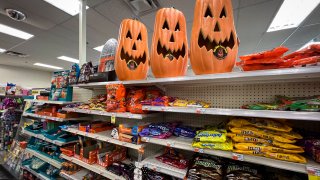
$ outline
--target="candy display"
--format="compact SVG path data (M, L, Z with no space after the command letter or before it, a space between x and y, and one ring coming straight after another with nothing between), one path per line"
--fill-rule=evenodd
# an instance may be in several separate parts
M291 127L282 120L261 119L257 118L246 119L238 118L234 118L229 121L228 126L231 133L227 133L229 138L230 136L234 143L234 152L239 153L253 155L263 156L275 159L301 163L306 163L306 159L298 153L304 153L304 149L294 144L297 140L302 139L302 136L297 133L293 132Z
M131 163L129 164L127 164L122 162L118 162L116 163L112 163L112 165L106 168L109 171L119 176L121 176L125 178L127 180L133 180L134 178L134 173L135 165Z
M6 150L10 149L10 146L12 143L17 131L17 128L20 122L20 119L21 113L17 112L13 109L9 108L11 109L4 110L0 117L0 140L0 150Z
M164 154L161 155L156 157L156 159L163 163L167 164L174 167L181 169L183 169L187 168L188 164L188 160L180 153L176 150L172 148L166 148Z
M152 137L161 139L165 139L171 137L175 128L177 125L177 123L151 123L139 133L140 136L145 137Z
M196 154L193 158L188 169L186 178L188 179L186 180L196 180L207 179L222 180L223 178L223 164L220 158L215 157L206 155L200 155Z

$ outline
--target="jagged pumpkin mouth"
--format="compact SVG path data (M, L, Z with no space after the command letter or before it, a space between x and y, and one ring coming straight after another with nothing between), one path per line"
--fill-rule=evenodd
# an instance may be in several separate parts
M172 51L164 45L162 46L159 40L157 46L157 51L158 55L162 55L164 59L165 58L167 57L170 61L171 61L175 59L177 59L178 60L180 56L183 57L185 57L186 52L184 43L182 46L182 48L175 50Z
M225 41L218 41L214 39L212 40L209 39L209 36L205 37L203 34L202 30L201 29L199 34L198 41L199 48L206 47L207 51L208 51L212 50L213 54L219 59L221 60L225 59L228 53L227 47L231 48L232 50L235 44L233 32L231 32L229 38L224 40Z
M142 62L144 64L146 61L146 52L143 53L143 54L136 58L130 55L128 54L130 53L125 52L124 48L122 48L120 56L121 59L126 61L126 63L127 67L131 70L135 70Z

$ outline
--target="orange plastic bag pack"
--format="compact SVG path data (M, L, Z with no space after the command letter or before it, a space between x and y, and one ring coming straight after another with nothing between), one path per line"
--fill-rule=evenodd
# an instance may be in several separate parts
M126 101L125 102L126 95L126 91L125 87L121 84L112 84L110 85L106 85L107 95L107 99L106 104L107 102L106 110L109 112L126 112L126 105L125 107Z

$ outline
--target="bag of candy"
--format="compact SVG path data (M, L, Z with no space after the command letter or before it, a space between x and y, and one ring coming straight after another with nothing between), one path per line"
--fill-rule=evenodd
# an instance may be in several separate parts
M235 143L234 146L236 149L241 150L251 150L263 152L270 152L287 153L294 154L298 153L302 153L304 152L303 148L295 149L286 149L274 147L270 145L259 143Z
M250 119L236 118L232 118L227 125L229 126L238 127L249 126L253 126L259 128L263 128L276 131L287 132L289 132L293 129L285 124L283 124L278 121L273 120L269 119L254 118Z
M180 125L178 126L174 129L174 132L173 132L175 136L185 137L190 138L194 138L196 134L197 128L195 128L193 127Z
M233 150L233 145L232 141L228 139L226 142L194 142L192 143L192 147L203 149L209 149L220 150L229 151Z
M227 166L226 171L225 179L228 180L237 180L235 179L242 180L261 180L263 179L263 175L261 171L261 168L257 167L257 165L253 166L247 163L243 163L243 161L240 165L240 163L232 162L230 161Z
M184 156L181 154L177 152L178 151L172 148L166 148L164 154L156 157L156 159L163 163L167 164L174 167L181 169L183 169L187 168L188 164L188 160L186 160Z
M109 84L111 85L106 85L107 93L107 99L106 103L107 105L107 109L105 109L109 112L124 112L126 111L125 102L126 95L126 91L125 87L121 84Z
M225 142L227 138L226 137L227 131L224 129L219 129L208 127L210 128L205 128L207 129L197 131L197 133L194 139L195 142Z

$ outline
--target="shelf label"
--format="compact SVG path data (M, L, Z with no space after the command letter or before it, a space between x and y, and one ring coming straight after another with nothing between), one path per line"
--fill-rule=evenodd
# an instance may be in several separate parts
M166 144L167 147L174 147L174 142L172 142L168 141Z
M310 166L306 166L307 171L309 180L320 180L320 169L319 169L315 167Z
M233 160L244 161L244 156L242 154L232 153L232 158Z
M161 111L163 112L167 109L165 107L161 107Z
M205 114L203 113L207 110L201 108L197 108L196 110L196 114Z
M114 124L116 123L116 118L115 113L112 113L111 116L111 123Z
M150 138L149 137L145 137L144 140L146 142L150 142Z
M194 150L195 152L204 153L204 150L199 148L195 148Z

